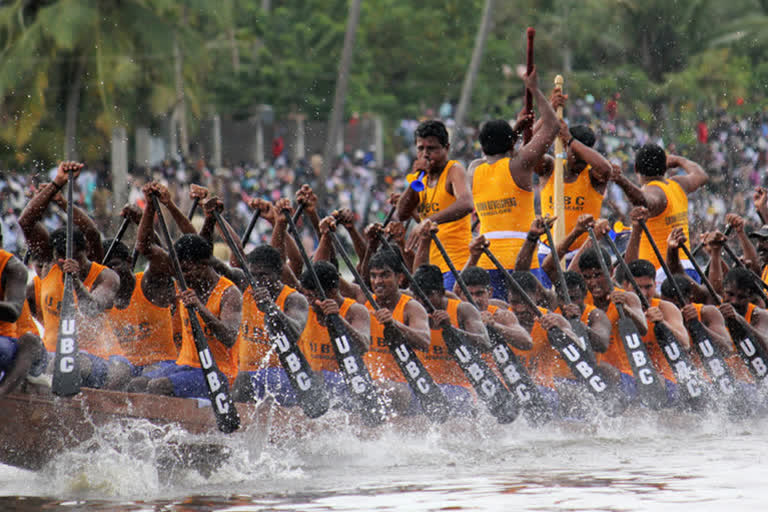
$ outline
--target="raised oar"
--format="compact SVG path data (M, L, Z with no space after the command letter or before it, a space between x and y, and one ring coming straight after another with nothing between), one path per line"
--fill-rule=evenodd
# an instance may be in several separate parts
M618 332L635 379L639 398L644 405L652 409L659 409L667 403L668 399L666 392L666 388L652 363L635 323L625 312L623 304L614 303L619 315L618 326ZM588 227L589 235L596 250L602 273L607 282L612 284L611 274L603 257L598 240L592 228Z
M588 360L585 353L576 341L569 337L559 327L554 327L547 332L549 342L561 355L575 377L583 383L598 400L600 400L608 415L617 415L626 408L608 386L601 370L596 363ZM507 283L523 300L535 316L540 317L544 315L518 282L513 278L502 264L488 248L484 248L483 252L491 261L501 273Z
M493 326L486 326L492 345L492 355L506 385L512 393L512 397L518 400L524 406L524 413L531 422L537 424L545 423L552 419L552 412L525 367L518 359L516 355L508 345L504 336ZM456 268L436 233L431 233L432 240L438 249L466 298L469 303L479 310L477 303L472 297L461 275Z
M215 360L212 355L204 332L197 316L197 308L193 306L186 306L195 346L208 391L219 430L226 433L230 433L238 429L240 425L240 418L234 403L231 398L229 391L228 379L219 369ZM187 285L171 237L156 195L152 193L151 198L155 207L162 232L180 291L186 291Z
M382 227L386 227L391 221L393 217L396 210L396 207L393 206L388 213L383 223Z
M751 326L748 327L745 320L739 318L727 321L727 326L736 347L742 359L757 382L763 382L768 376L768 356L763 349L762 345L754 339L750 332ZM698 264L693 258L687 247L683 244L681 247L688 258L691 260L696 271L699 275L713 299L718 307L722 302L711 283Z
M350 341L350 336L339 315L328 315L326 319L326 324L339 368L345 380L348 390L360 404L363 421L370 426L377 426L385 421L389 413L388 409L377 390L363 361L362 355ZM282 212L288 220L288 225L297 245L305 266L309 271L315 285L316 292L322 300L326 300L326 295L313 266L300 239L297 227L289 212L286 210Z
M534 45L535 29L532 27L528 27L526 33L527 40L526 63L526 73L529 75L534 71ZM524 105L525 111L528 115L533 112L533 93L526 87L524 91L525 99ZM532 126L528 126L523 133L523 143L526 144L531 140L533 134L532 130Z
M693 256L696 256L704 246L704 242L700 242L694 247L695 248L691 251ZM732 231L733 230L733 226L731 224L727 224L724 233L723 232L724 236L728 237ZM694 258L690 256L688 256L690 260L693 260Z
M117 243L120 242L126 231L130 222L129 218L126 216L122 221L115 236L110 245L107 251L104 255L101 264L105 265L111 256Z
M441 325L443 339L448 350L492 415L496 418L499 423L510 423L519 415L519 408L512 395L484 361L475 347L467 343L463 336L448 322ZM398 260L402 271L407 278L413 291L429 314L433 314L436 310L425 293L416 282L400 256ZM379 232L379 238L382 244L396 255L401 256Z
M192 204L188 213L187 218L191 220L194 216L198 207L200 200L197 196L193 200Z
M655 322L653 326L656 339L678 382L684 391L686 403L694 410L701 409L709 398L705 383L701 379L690 361L687 351L680 346L679 342L667 325L662 322ZM620 266L639 298L644 310L648 309L650 305L631 272L628 265L612 239L609 237L605 237Z
M765 303L768 304L768 295L765 291L768 287L768 283L764 282L759 275L758 275L744 264L737 256L731 248L726 243L722 246L726 252L734 261L736 266L747 270L757 286L756 289Z
M572 302L559 257L557 251L554 238L546 218L543 221L546 236L552 252L552 256L558 279L561 299L564 304L571 304ZM585 354L590 360L596 364L596 359L591 345L590 338L585 325L581 322L580 318L570 318L569 322L574 333L580 341Z
M261 214L261 210L257 208L252 215L246 230L242 236L241 240L241 244L244 246L250 241L251 235L259 218Z
M52 383L52 392L59 396L72 396L80 392L81 379L77 357L78 349L74 285L72 273L65 273L64 280L64 288L61 303L59 328L56 349ZM73 190L74 182L73 173L74 169L68 168L67 212L66 225L66 260L73 259Z
M446 398L413 350L408 344L403 333L392 323L384 325L384 336L395 361L398 365L414 394L417 398L426 416L433 422L442 423L448 418L450 407ZM342 258L373 308L378 311L379 306L340 242L335 232L329 230L329 235L338 255Z
M733 377L720 352L719 348L710 340L707 331L699 319L685 322L705 369L710 377L717 385L718 392L729 398L733 396L735 391ZM680 304L690 304L689 298L684 296L673 276L655 241L650 233L644 220L640 220L639 224L644 232L676 295Z
M290 324L272 301L263 301L258 304L259 309L265 312L265 324L271 340L277 348L277 355L287 375L300 405L306 416L313 418L321 417L329 409L329 400L324 380L321 374L313 372L308 362L298 346L298 342L301 334ZM250 271L244 255L228 230L219 212L214 210L213 215L230 249L235 256L250 286L254 290L259 286Z

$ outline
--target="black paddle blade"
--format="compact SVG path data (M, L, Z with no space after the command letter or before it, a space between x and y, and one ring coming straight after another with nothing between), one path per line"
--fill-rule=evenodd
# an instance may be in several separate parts
M604 412L610 416L616 416L622 413L629 403L622 399L621 393L615 386L609 385L598 365L590 361L586 356L584 350L558 327L553 327L547 331L549 343L559 352L577 380L587 387L591 394L595 396Z
M389 323L384 328L384 336L395 360L406 379L412 391L417 398L425 415L433 422L442 423L447 420L450 410L450 406L444 394L429 374L421 361L407 343L405 338L401 331Z
M487 365L480 355L478 350L467 343L456 329L451 326L446 326L441 330L447 349L451 353L480 398L485 404L491 414L496 418L499 423L510 423L514 421L520 412L518 406L509 391Z
M658 343L676 378L680 391L682 405L694 411L703 410L709 402L709 395L706 384L700 377L688 358L687 352L682 348L674 335L668 327L661 322L656 322L653 328Z
M194 308L188 307L187 312L189 317L195 345L208 390L209 396L219 430L225 433L230 433L238 429L240 425L240 418L229 391L229 385L227 377L220 371L210 351L208 344Z
M357 401L360 407L360 412L364 423L369 426L378 426L386 420L389 412L372 380L360 354L351 342L346 327L337 315L330 315L326 317L326 322L340 371L344 377L349 392Z
M515 354L507 344L502 334L492 326L488 326L487 330L493 347L492 354L496 365L507 387L511 392L513 399L517 400L523 407L523 414L532 425L542 425L552 420L553 412L546 402L533 381L524 365L520 362Z
M638 396L642 404L651 409L656 410L660 409L666 405L668 401L666 387L656 371L648 354L644 343L633 320L626 315L622 315L619 319L618 326L619 335L635 379Z
M768 375L768 368L766 365L767 358L762 346L758 341L754 339L747 329L738 321L734 319L727 319L727 326L739 354L757 383L762 383Z
M722 397L729 399L733 398L736 392L735 383L729 368L722 357L718 348L710 339L703 324L698 320L694 320L687 323L687 326L692 339L693 344L698 354L707 373L714 384L715 391Z
M81 380L77 356L78 350L77 332L74 297L74 289L71 275L66 273L60 313L60 320L52 384L52 392L57 395L66 397L75 395L80 392Z
M296 395L298 402L306 416L313 419L320 417L328 411L330 403L324 380L321 374L313 372L305 356L298 347L299 336L293 328L285 322L284 318L277 312L274 304L270 304L265 316L265 322L270 338L276 346L278 357L289 378L290 383Z

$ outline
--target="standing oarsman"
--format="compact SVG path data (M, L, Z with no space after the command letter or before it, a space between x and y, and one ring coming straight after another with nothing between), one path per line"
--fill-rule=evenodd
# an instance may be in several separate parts
M612 168L610 162L593 148L596 138L592 129L585 125L577 125L569 128L565 121L560 120L560 135L566 149L567 161L563 178L564 233L570 232L575 226L579 216L585 214L592 215L595 219L600 217L603 200L611 174ZM541 192L541 204L542 216L555 217L554 198L554 180L553 176L554 162L552 158L546 157L543 165L536 169L543 186ZM571 243L567 249L565 265L569 264L576 250L588 239L585 231ZM555 109L564 104L566 98L558 88L553 94L552 104ZM543 239L539 249L539 263L552 251Z
M325 320L328 315L338 315L347 330L350 342L355 345L360 353L365 353L370 345L370 331L371 315L365 306L352 299L342 297L339 291L339 272L329 261L320 261L313 264L315 271L327 298L322 300L316 290L311 272L308 268L301 274L300 283L310 305L307 322L299 342L299 348L306 357L313 371L322 373L327 388L333 398L344 404L352 405L351 397L339 368ZM320 223L320 230L327 229Z
M389 250L384 249L377 252L370 258L369 267L371 290L380 309L375 310L368 301L365 305L371 312L371 343L369 351L364 354L363 359L375 383L389 401L393 410L401 414L412 412L412 406L416 400L390 350L388 342L384 337L385 325L391 322L402 332L408 345L415 350L423 352L429 350L430 336L428 316L423 306L416 300L400 291L399 284L403 276L398 255Z
M418 180L423 171L424 190L417 192L411 186L402 194L397 204L396 216L403 222L417 211L421 220L430 220L440 225L441 239L452 261L459 266L463 266L468 256L468 245L472 238L471 229L472 195L465 170L457 161L448 159L450 149L449 136L445 126L441 121L431 120L420 123L415 132L417 155L412 167L412 173L407 178L409 182ZM454 279L436 247L432 247L430 253L430 261L438 265L443 273L445 283L448 290L453 287Z
M667 253L666 241L671 230L676 227L682 227L686 236L689 240L688 217L688 195L694 192L708 181L708 176L699 164L680 156L666 154L663 148L654 144L646 144L640 148L635 157L635 170L642 184L642 196L637 196L637 188L626 180L616 183L625 190L630 201L636 206L643 206L647 208L649 217L647 223L649 231L658 245L662 255ZM656 278L657 290L665 277L650 243L645 236L641 238L638 258L650 261L657 270ZM680 261L690 276L698 282L698 276L693 269L692 265L686 258ZM681 168L686 174L665 178L667 170Z
M36 377L44 370L47 362L47 353L38 335L30 327L31 315L25 298L26 292L27 270L21 261L9 252L0 249L0 396L13 391L28 373ZM2 246L2 230L0 230L0 246Z
M661 300L655 296L656 286L655 280L656 272L653 264L646 260L636 260L628 263L628 267L637 284L648 302L649 308L644 312L647 320L647 332L641 340L646 346L647 352L657 372L664 377L668 399L667 405L671 406L679 401L679 392L677 388L677 381L662 348L659 344L654 329L654 324L660 322L666 325L684 350L691 350L690 338L684 324L681 312L675 304L667 300ZM632 288L631 282L620 269L617 275L617 282L626 289Z
M133 261L128 247L118 241L109 260L104 263L117 273L120 279L120 286L117 291L113 308L108 311L110 322L126 357L134 366L134 373L139 374L146 369L156 369L152 365L172 365L178 357L178 349L174 341L173 319L172 308L176 307L176 293L168 258L163 250L151 242L154 233L153 224L156 212L150 194L157 194L160 204L169 205L172 201L166 188L155 181L144 185L143 191L147 205L139 222L136 245L138 252L146 257L148 265L144 272L133 274ZM111 241L104 241L106 248Z
M70 273L73 277L77 319L77 335L80 352L79 363L83 385L87 387L119 388L129 380L132 370L109 324L105 311L112 307L119 284L118 274L89 258L90 253L102 254L100 239L97 247L90 251L84 232L77 228L73 229L73 259L66 259L66 228L59 228L49 235L38 227L43 214L54 197L68 182L70 169L75 179L83 165L75 162L63 162L58 168L53 182L41 188L30 201L22 213L19 221L23 228L30 247L41 261L52 263L40 284L40 295L35 297L35 309L41 316L45 333L43 339L47 352L55 352L60 320L59 314L64 290L64 273ZM82 212L75 212L76 224L82 225L88 219ZM91 221L88 227L89 237L100 236Z
M210 261L213 255L213 246L197 234L184 234L173 245L188 288L179 294L182 329L182 346L175 366L152 371L144 374L151 379L146 389L151 393L187 397L208 398L209 392L201 366L192 331L188 307L193 307L203 331L211 354L218 368L228 379L231 385L237 374L237 353L235 346L241 319L242 296L237 287L228 279L218 274L211 265Z
M553 142L558 130L558 119L548 100L538 88L536 70L524 78L527 90L535 96L540 113L540 121L532 139L518 150L514 152L514 144L517 138L515 130L504 120L490 121L484 124L480 132L479 139L486 159L473 162L470 166L470 171L473 175L473 193L475 209L480 220L480 232L490 243L490 249L507 269L513 269L518 252L526 238L528 229L535 217L533 179L534 169ZM502 299L506 298L506 287L503 275L487 257L483 256L476 265L489 270L495 298ZM532 272L539 276L538 261L532 264ZM520 121L530 122L530 116ZM520 128L520 122L515 125Z

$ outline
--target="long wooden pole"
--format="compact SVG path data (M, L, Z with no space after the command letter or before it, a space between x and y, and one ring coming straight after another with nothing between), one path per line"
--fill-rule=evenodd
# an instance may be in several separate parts
M455 119L457 129L461 131L469 105L473 88L479 69L488 34L491 30L493 20L492 15L494 8L494 0L485 0L483 12L480 25L477 31L473 51L468 69L464 79L459 102L457 108Z
M554 181L554 192L553 196L554 206L554 214L557 218L554 227L553 237L556 245L565 238L564 182L565 163L567 159L566 152L562 138L558 136L555 140L555 161L553 177ZM557 75L554 82L555 90L560 90L562 93L564 81L562 75ZM563 107L559 106L556 113L559 120L563 119ZM556 251L556 247L551 247L552 251Z

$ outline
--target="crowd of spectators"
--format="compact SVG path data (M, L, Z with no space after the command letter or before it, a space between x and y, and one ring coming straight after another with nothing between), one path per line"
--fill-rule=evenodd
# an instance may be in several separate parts
M597 134L596 149L622 168L632 178L635 151L646 142L658 143L670 151L696 159L710 175L709 185L689 198L689 212L694 233L721 227L726 213L734 212L744 216L752 229L761 223L753 207L752 192L756 186L765 186L768 163L768 116L760 114L747 118L736 118L721 110L694 128L697 133L697 145L681 148L661 137L652 137L645 123L622 117L616 97L604 103L588 98L574 100L567 111L569 124L589 124ZM203 160L185 163L171 161L149 169L134 169L130 173L128 202L142 205L141 186L148 180L159 180L167 185L178 204L186 211L192 204L186 192L189 183L202 184L223 200L231 222L239 232L244 231L251 214L247 200L258 197L269 200L292 196L304 182L319 190L322 162L319 154L297 162L288 161L283 153L264 169L243 163L211 171ZM415 155L413 132L421 119L404 120L396 127L395 140L399 141L399 147L388 166L375 161L369 151L351 150L337 162L331 174L322 182L331 208L351 208L361 224L382 219L388 210L387 201L390 194L405 189L405 179ZM53 169L43 172L0 172L0 219L3 235L3 248L18 254L24 253L24 242L16 220L27 201L30 186L50 179ZM114 205L108 171L86 168L77 182L76 199L89 211L105 234L113 233L119 221L117 214L122 205ZM476 138L477 126L457 131L451 118L452 106L444 102L435 112L425 112L424 118L442 116L452 132L452 157L467 165L472 159L482 156ZM630 206L618 187L610 186L604 204L604 215L627 223L626 216ZM45 221L50 230L62 225L62 212L50 212ZM268 238L269 230L265 227L258 230L251 240L252 244Z

